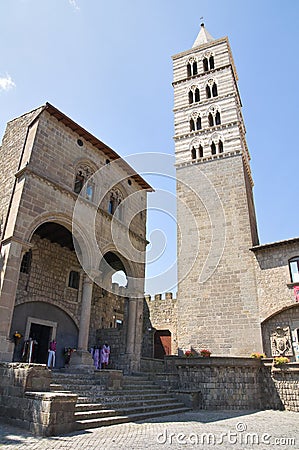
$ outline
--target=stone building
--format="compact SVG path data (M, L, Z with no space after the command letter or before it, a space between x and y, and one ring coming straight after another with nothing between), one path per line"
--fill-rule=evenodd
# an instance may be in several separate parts
M0 338L0 361L23 360L28 357L23 351L25 343L35 341L33 362L46 363L49 340L57 340L57 367L64 366L64 348L77 348L72 357L78 365L90 364L91 356L87 351L91 346L99 344L98 335L100 329L102 339L109 339L109 333L117 331L123 337L111 351L117 355L118 366L128 371L138 369L141 345L146 237L146 215L147 193L151 188L117 153L51 105L47 104L8 123L0 151L1 183L5 187L0 194L1 245ZM127 286L121 287L114 283L113 275L120 271L126 278ZM16 331L21 334L21 340L14 336Z
M246 132L241 110L242 105L237 83L238 78L228 38L213 39L202 23L201 28L192 48L173 57L174 75L174 102L175 150L177 177L178 268L178 288L177 299L147 298L151 324L158 330L173 334L172 353L181 353L189 349L199 352L203 348L209 348L214 355L247 356L254 352L265 351L268 356L287 355L293 360L298 357L299 306L294 292L299 284L299 238L265 245L259 244L253 196L253 182L250 164L250 156L245 137ZM167 326L165 316L171 317L167 312L170 306L176 309L175 321Z

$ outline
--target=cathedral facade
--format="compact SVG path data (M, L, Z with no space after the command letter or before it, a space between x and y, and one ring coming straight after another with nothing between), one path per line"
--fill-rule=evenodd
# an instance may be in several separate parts
M253 195L253 180L250 164L250 155L246 140L246 131L241 109L242 105L238 87L238 76L228 38L214 39L202 24L198 35L192 48L173 57L173 66L175 149L177 179L178 269L178 290L176 300L167 293L164 300L157 294L154 299L146 297L152 325L158 335L159 343L155 338L157 354L175 353L183 354L187 349L199 354L201 349L209 349L215 356L247 356L255 352L265 352L268 357L282 355L290 357L293 361L299 358L299 309L297 292L299 284L299 238L263 245L259 243ZM177 312L174 319L169 313L169 307Z

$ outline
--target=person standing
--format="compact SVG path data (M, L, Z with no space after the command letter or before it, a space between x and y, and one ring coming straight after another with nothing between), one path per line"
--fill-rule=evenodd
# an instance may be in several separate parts
M48 356L47 368L51 368L51 365L53 369L55 367L55 363L56 349L57 344L55 340L52 340L49 345Z
M110 347L106 341L105 343L102 347L100 353L100 368L106 368L109 362L110 351Z

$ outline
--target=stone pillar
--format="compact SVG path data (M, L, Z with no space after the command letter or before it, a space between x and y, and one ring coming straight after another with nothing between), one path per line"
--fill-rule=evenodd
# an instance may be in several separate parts
M70 364L72 368L93 368L92 358L90 353L88 351L88 343L90 322L93 282L85 273L84 277L82 291L81 312L79 328L78 345L77 351L73 353L71 359Z
M22 255L22 244L11 239L2 244L0 264L1 283L0 284L0 361L12 361L13 351L14 347L13 343L9 341L11 324L14 308L16 294L19 277L20 267Z
M126 343L127 371L129 372L140 371L141 346L142 336L143 314L143 303L144 295L141 291L140 286L137 285L138 280L135 280L135 288L131 289L131 294L128 300L128 315L127 320Z

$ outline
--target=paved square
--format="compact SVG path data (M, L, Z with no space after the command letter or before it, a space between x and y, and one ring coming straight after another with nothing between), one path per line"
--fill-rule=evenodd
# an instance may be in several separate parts
M26 450L77 449L83 450L108 449L126 449L133 450L148 449L152 450L198 448L207 449L211 448L224 450L233 449L266 449L270 448L299 449L299 440L298 413L283 411L260 411L256 412L240 411L202 411L192 412L148 420L144 422L130 423L76 432L66 435L47 438L35 437L23 430L3 424L0 425L0 449L4 448L16 450Z

